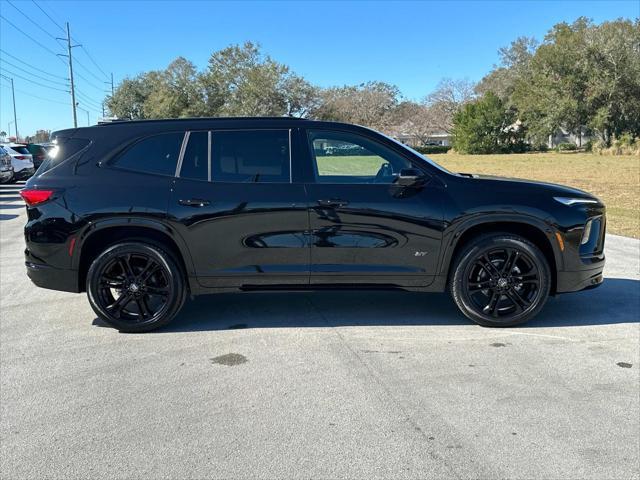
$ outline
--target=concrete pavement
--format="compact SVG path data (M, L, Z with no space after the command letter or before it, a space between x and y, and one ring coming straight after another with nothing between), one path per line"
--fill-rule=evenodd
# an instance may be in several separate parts
M22 230L25 214L15 185L0 186L0 477L9 479L58 478L502 478L638 478L640 474L640 328L640 241L611 235L607 239L606 284L595 290L552 298L541 315L525 327L489 330L468 322L445 295L370 292L270 293L209 296L190 302L170 327L152 334L121 334L97 321L84 296L36 289L24 273Z

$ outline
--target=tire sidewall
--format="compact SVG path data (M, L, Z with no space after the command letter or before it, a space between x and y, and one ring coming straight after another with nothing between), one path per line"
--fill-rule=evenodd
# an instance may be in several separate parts
M451 294L456 304L465 316L477 323L484 326L499 327L506 327L520 324L534 317L544 307L549 295L551 284L551 271L547 260L542 252L534 244L519 236L507 234L496 234L481 237L465 248L456 259L453 276L450 287ZM478 313L477 310L464 286L464 276L470 263L485 252L495 249L504 247L513 248L524 252L531 258L540 273L540 290L533 305L526 310L504 321L497 320Z
M171 256L157 246L139 242L133 242L129 241L116 244L109 247L96 257L88 271L86 281L86 290L89 302L96 315L106 323L116 328L120 331L133 333L154 330L169 323L175 316L181 308L185 298L185 286L181 270ZM173 296L167 301L171 303L163 314L154 320L135 324L112 318L103 308L98 300L98 289L99 277L105 265L115 257L124 253L139 253L150 256L162 265L172 285Z

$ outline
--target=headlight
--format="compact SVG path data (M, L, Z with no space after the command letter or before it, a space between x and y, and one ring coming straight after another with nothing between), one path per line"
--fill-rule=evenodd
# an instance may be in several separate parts
M575 204L598 204L598 200L586 198L564 197L552 197L557 201L567 206L571 206Z

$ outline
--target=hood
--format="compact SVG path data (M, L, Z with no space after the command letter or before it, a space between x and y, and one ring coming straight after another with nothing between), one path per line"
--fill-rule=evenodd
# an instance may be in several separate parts
M563 185L545 182L530 180L497 176L461 173L459 175L487 184L487 187L502 188L518 191L525 191L531 193L550 194L548 195L559 196L595 199L602 203L593 195L585 191L575 188Z

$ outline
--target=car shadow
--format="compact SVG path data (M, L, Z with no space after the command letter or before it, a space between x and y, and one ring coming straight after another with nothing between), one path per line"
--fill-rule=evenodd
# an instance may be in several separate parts
M225 330L230 329L347 326L399 326L440 325L444 326L463 325L472 323L459 312L447 294L441 293L426 294L397 291L318 291L314 292L290 292L230 293L202 296L186 303L182 311L171 324L156 333ZM552 297L538 317L518 328L532 328L637 323L640 313L640 280L609 278L597 289ZM104 326L103 322L96 318L94 325Z

